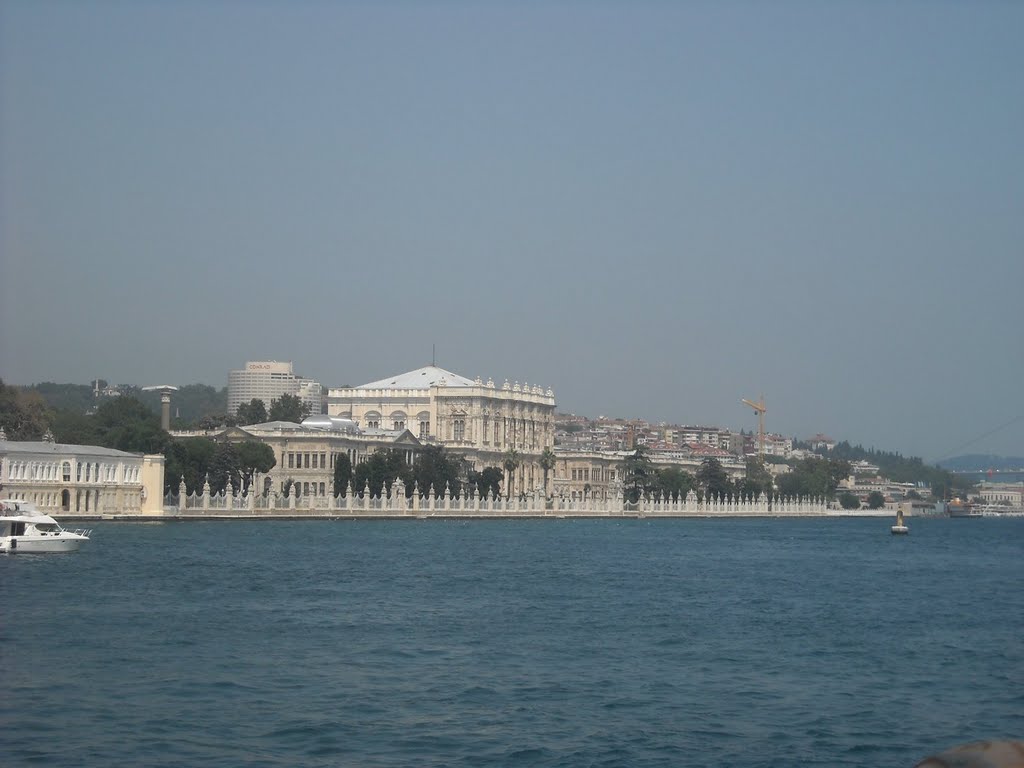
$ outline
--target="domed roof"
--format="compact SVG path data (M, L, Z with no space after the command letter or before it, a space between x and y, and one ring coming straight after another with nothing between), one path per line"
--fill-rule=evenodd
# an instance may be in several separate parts
M356 434L360 432L359 428L353 420L346 418L331 416L324 414L320 414L308 417L301 422L303 427L343 433Z

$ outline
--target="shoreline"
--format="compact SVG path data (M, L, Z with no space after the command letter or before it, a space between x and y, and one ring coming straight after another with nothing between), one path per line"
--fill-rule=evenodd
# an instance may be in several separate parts
M338 521L381 520L404 521L441 520L553 520L576 519L598 520L675 519L802 519L865 518L888 519L896 517L894 511L849 512L837 510L824 513L798 513L790 512L745 514L735 513L647 513L625 512L617 514L587 511L550 514L535 514L511 512L502 514L454 514L448 513L418 514L380 512L353 514L323 513L309 514L180 514L176 513L150 514L115 513L96 515L59 515L58 520L81 522L166 522L237 521Z

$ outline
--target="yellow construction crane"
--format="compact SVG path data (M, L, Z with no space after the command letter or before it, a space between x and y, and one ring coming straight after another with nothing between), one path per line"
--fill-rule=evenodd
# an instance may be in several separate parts
M757 402L746 399L741 399L741 402L753 408L757 412L759 421L758 442L758 457L762 462L764 458L765 430L764 432L764 415L766 411L763 393Z

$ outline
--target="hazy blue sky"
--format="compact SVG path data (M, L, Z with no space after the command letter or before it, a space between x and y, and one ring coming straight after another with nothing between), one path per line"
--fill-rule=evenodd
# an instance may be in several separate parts
M362 383L429 363L433 343L440 364L459 373L551 385L562 411L753 428L757 419L738 399L766 395L768 429L800 437L817 432L929 458L968 452L1024 453L1024 3L821 3L10 2L0 3L0 377L9 382L226 383L227 372L252 359L294 360L297 371L331 386Z

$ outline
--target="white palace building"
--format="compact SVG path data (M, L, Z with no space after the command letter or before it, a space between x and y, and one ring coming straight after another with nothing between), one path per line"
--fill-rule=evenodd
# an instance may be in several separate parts
M521 462L513 487L518 491L528 491L543 485L543 474L538 462L542 451L554 445L555 396L553 391L534 385L504 382L500 387L492 380L470 379L432 365L354 387L328 389L328 415L352 420L363 431L382 430L396 432L407 430L423 442L439 444L464 456L478 469L488 466L502 466L503 456L512 448L518 453Z
M87 514L93 516L124 514L149 514L162 512L164 475L164 457L160 455L146 455L95 446L58 444L48 439L41 441L8 441L0 438L0 498L25 500L33 503L43 512L59 515Z

